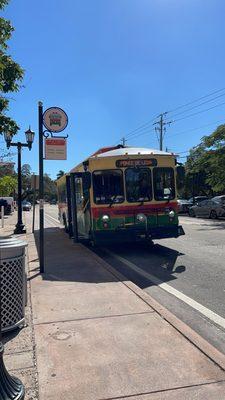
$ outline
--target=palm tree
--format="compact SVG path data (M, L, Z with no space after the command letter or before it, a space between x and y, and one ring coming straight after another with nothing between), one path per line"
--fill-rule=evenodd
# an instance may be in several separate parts
M57 175L57 180L66 174L65 173L63 170L59 170L58 174Z

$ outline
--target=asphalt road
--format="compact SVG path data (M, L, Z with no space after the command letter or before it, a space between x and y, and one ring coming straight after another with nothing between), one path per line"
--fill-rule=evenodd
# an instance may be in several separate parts
M177 239L165 239L154 242L154 247L146 244L124 245L117 245L104 248L99 248L94 250L111 265L139 286L197 332L221 351L225 353L225 220L215 220L192 218L183 215L180 219L186 234ZM57 224L57 206L45 206L46 224L53 226Z

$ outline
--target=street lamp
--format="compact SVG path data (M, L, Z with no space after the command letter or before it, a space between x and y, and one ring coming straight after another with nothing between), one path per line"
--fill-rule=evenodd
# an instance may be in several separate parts
M26 233L22 219L22 184L21 163L21 151L22 147L28 147L30 151L31 150L34 139L34 137L35 133L30 128L25 132L26 138L27 143L15 142L17 143L12 143L12 134L9 132L5 132L4 135L7 147L8 148L11 146L17 147L18 151L18 214L17 223L13 234L17 234Z
M12 136L11 132L4 132L4 136L7 146L8 149L10 146L10 144L12 140Z
M26 139L28 146L29 150L31 150L32 146L32 144L34 140L35 133L30 129L30 125L29 128L25 133Z

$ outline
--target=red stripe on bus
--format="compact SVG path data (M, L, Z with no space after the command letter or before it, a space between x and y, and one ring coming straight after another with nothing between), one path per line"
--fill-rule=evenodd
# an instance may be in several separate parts
M161 212L165 212L165 209L168 209L173 208L176 212L177 210L177 202L169 202L171 203L161 204L153 204L140 206L136 205L132 206L124 206L112 205L112 207L103 207L99 208L95 207L96 208L91 208L91 211L94 218L97 218L103 214L107 214L111 216L124 215L134 215L138 213L152 214L155 213Z

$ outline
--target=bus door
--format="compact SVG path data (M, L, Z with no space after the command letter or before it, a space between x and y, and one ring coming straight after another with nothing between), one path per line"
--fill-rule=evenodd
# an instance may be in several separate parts
M73 231L73 235L77 242L78 241L84 239L88 239L90 231L91 226L90 209L90 197L89 193L90 185L90 173L86 172L82 173L71 173L71 187L72 209Z

